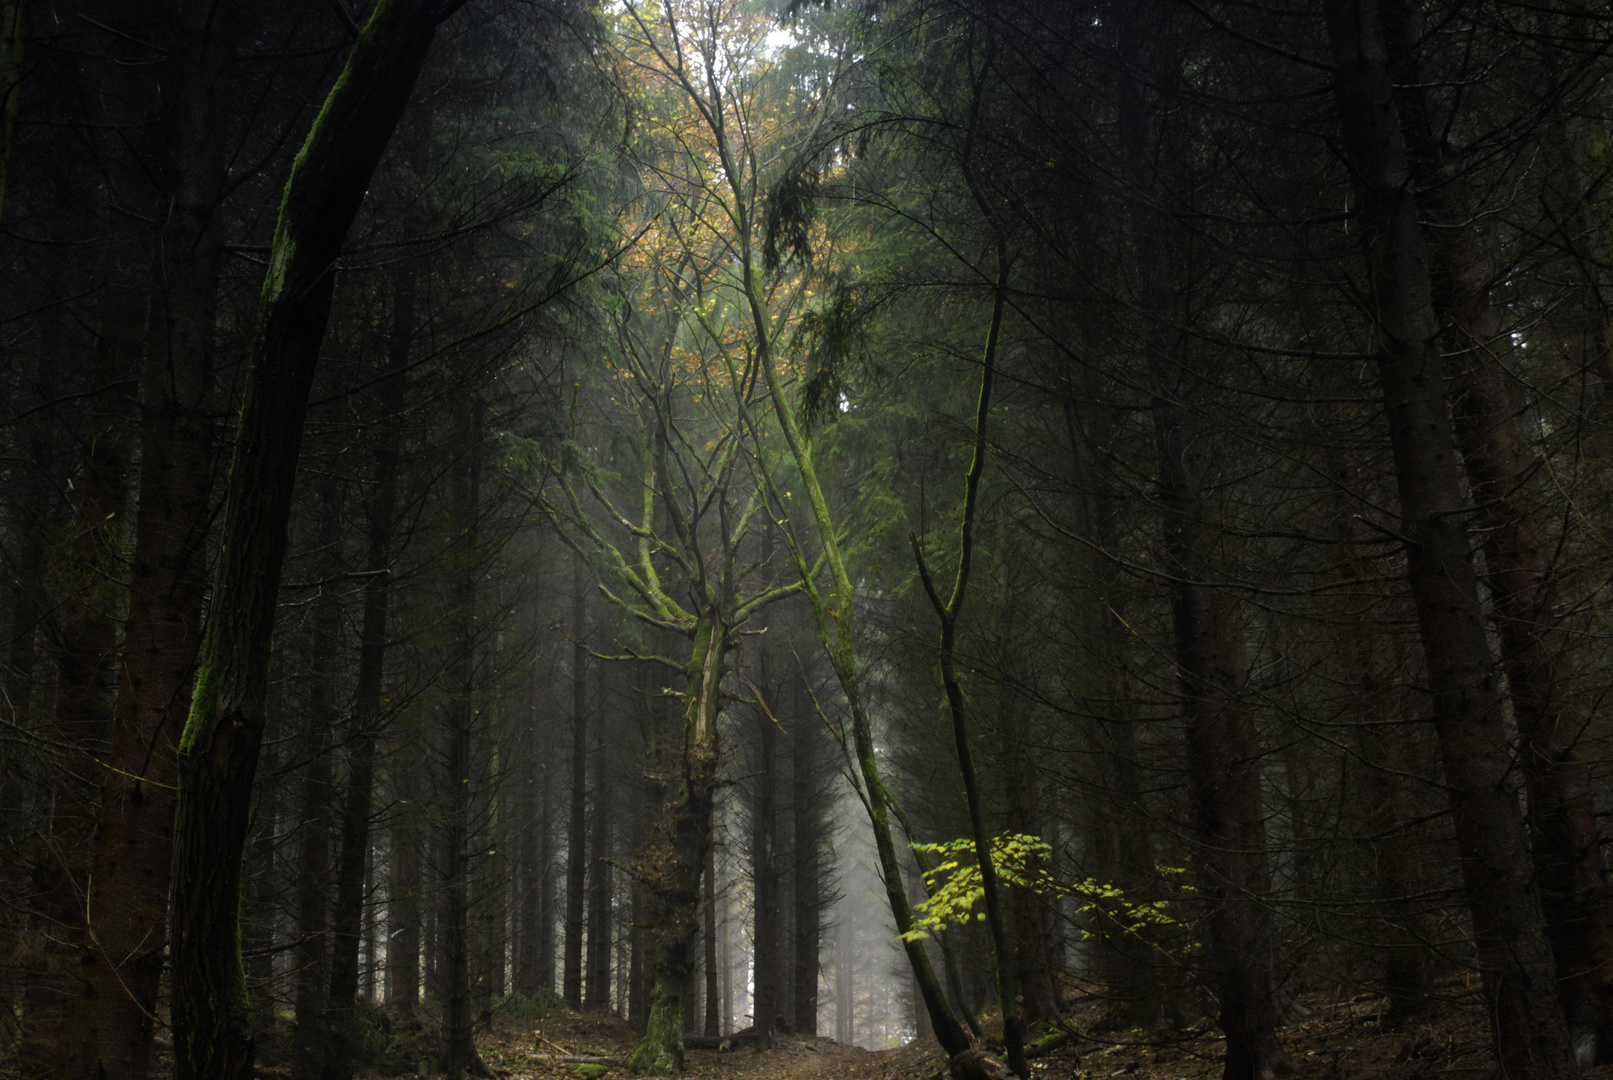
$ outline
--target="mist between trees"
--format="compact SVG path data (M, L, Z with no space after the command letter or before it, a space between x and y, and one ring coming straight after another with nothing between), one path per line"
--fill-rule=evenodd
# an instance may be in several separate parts
M297 1080L344 1080L359 1070L488 1074L472 1036L497 1019L606 1008L643 1032L630 1071L682 1072L685 1046L743 1031L752 1046L817 1035L874 1047L931 1037L951 1056L986 1040L1020 1076L1053 1039L1161 1038L1218 1026L1229 1080L1293 1074L1283 1030L1308 992L1383 994L1389 1029L1450 1009L1485 1016L1502 1076L1560 1078L1613 1059L1613 919L1604 866L1613 451L1608 12L1595 4L1386 0L760 4L744 0L393 0L3 2L0 177L0 556L5 568L0 715L0 1073L35 1078L243 1077L279 1065Z

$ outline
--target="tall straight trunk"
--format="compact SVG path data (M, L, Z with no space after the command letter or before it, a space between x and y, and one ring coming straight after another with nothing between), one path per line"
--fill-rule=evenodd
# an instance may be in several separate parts
M1402 696L1397 644L1382 625L1377 605L1369 601L1348 613L1344 624L1353 643L1354 674L1358 684L1355 737L1361 759L1367 767L1358 792L1362 802L1361 832L1373 846L1369 856L1380 913L1375 933L1389 1007L1384 1023L1393 1030L1403 1027L1429 1008L1433 986L1431 933L1422 898L1427 885L1419 839L1425 815L1412 785L1417 774ZM1361 582L1379 571L1361 555L1375 538L1352 500L1341 497L1335 511L1336 529L1343 548L1341 575ZM1339 459L1330 464L1340 494L1359 489L1362 471L1353 461ZM1321 393L1343 399L1356 388L1335 382L1323 385Z
M468 1072L490 1077L473 1043L474 1014L472 1010L470 912L472 799L478 785L471 781L473 735L478 722L477 679L477 580L479 576L480 482L483 407L477 400L459 421L467 443L453 469L455 521L465 523L457 545L451 601L459 632L452 664L452 695L445 708L447 726L443 776L446 797L440 809L443 816L439 839L441 876L442 1032L438 1065L450 1080L457 1080Z
M598 735L594 766L593 805L587 887L588 922L587 941L588 958L584 999L586 1007L610 1008L612 930L611 923L611 812L613 794L605 750L604 718L602 713L596 727ZM604 701L602 685L599 701Z
M1413 88L1399 92L1410 167L1418 188L1420 209L1442 224L1429 241L1432 302L1443 332L1455 429L1482 538L1493 621L1521 745L1520 760L1527 794L1532 855L1571 1039L1581 1066L1613 1061L1613 897L1606 886L1591 770L1581 746L1589 719L1586 707L1575 698L1559 620L1555 570L1542 534L1546 511L1537 502L1542 482L1540 463L1530 447L1510 369L1518 359L1498 325L1490 294L1491 275L1481 255L1467 190L1440 134L1438 107L1425 81L1419 48L1424 34L1419 10L1394 2L1385 5L1384 34L1395 81Z
M44 819L33 867L28 909L35 944L25 965L26 993L18 1058L25 1077L67 1077L79 1054L71 1039L81 957L93 947L86 939L83 897L89 886L101 789L97 765L113 714L109 683L116 658L119 598L115 585L126 506L125 489L129 460L122 381L136 370L138 348L119 319L136 321L124 302L111 301L104 312L93 376L95 389L83 441L85 447L75 520L66 539L66 587L56 603L57 677ZM107 292L120 298L120 283L113 283Z
M1570 1035L1581 1066L1613 1061L1613 903L1606 883L1591 767L1582 746L1590 715L1573 694L1558 613L1555 573L1536 526L1540 518L1528 491L1538 467L1518 426L1519 409L1505 373L1488 360L1488 348L1498 335L1485 298L1475 296L1470 277L1458 274L1473 304L1451 321L1451 335L1460 335L1466 362L1451 382L1455 391L1455 427L1481 526L1492 608L1518 732L1536 877Z
M703 1034L709 1038L722 1035L722 1015L729 996L726 986L719 987L719 959L715 845L709 845L705 856L702 942L704 946L704 1013ZM723 949L721 974L725 979L728 973L727 952Z
M571 669L572 693L570 773L571 779L567 855L563 997L571 1009L581 1009L583 1001L582 975L586 872L585 854L586 848L587 648L584 640L586 612L584 566L579 556L573 574L572 648Z
M271 987L275 984L276 937L276 915L284 904L278 892L281 881L279 830L287 818L277 786L266 785L254 814L253 833L248 850L249 888L242 920L243 944L247 951L247 980L253 989L253 1021L261 1029L274 1031L277 1001ZM273 744L264 751L263 764L266 774L273 775L280 765ZM269 703L271 731L283 713L277 702L278 694L272 694Z
M544 833L549 825L542 795L544 776L538 688L535 682L527 688L530 695L527 715L520 729L515 765L522 771L518 780L517 862L518 870L516 881L518 895L514 913L516 926L514 954L513 987L516 992L531 997L548 984L540 975L543 906L541 901L546 873ZM534 681L536 677L536 663L534 659Z
M1006 911L1012 951L1013 981L1021 996L1020 1011L1025 1028L1056 1018L1058 994L1054 975L1057 957L1053 942L1051 906L1029 888L1013 887L1006 890ZM1010 688L1002 695L1007 699L1002 726L1004 750L1008 832L1016 834L1043 836L1039 804L1038 766L1028 751L1016 710L1019 694ZM1041 873L1051 870L1039 858L1035 869Z
M589 960L587 966L587 982L582 998L587 1007L610 1007L610 960L611 938L610 911L610 823L611 789L610 776L606 770L605 743L602 730L600 744L594 754L594 818L589 823ZM597 727L603 730L603 715Z
M542 775L541 786L542 810L540 832L539 902L537 936L538 968L538 986L552 993L556 990L556 924L557 876L554 871L555 863L555 798L554 785L555 769L545 768ZM552 756L547 753L550 742L545 741L545 757Z
M303 752L313 754L303 778L298 829L300 836L296 889L296 945L294 949L296 1027L293 1033L292 1080L320 1080L326 1047L326 1018L328 1003L329 949L328 929L333 745L338 711L338 651L342 621L339 600L329 588L317 601L312 620L310 659L311 689L302 745ZM322 481L316 509L322 516L318 545L335 563L339 558L341 507L336 480L332 474Z
M693 969L701 882L711 844L713 798L717 782L717 721L720 685L730 630L713 605L698 612L684 693L684 710L675 799L649 846L653 856L640 861L641 870L654 866L645 881L650 911L646 966L652 977L646 1032L626 1065L630 1073L667 1075L683 1071L684 998Z
M1185 733L1188 792L1197 846L1197 887L1208 908L1206 952L1209 979L1219 1001L1218 1023L1226 1037L1225 1080L1250 1080L1285 1073L1291 1066L1278 1036L1273 930L1264 899L1270 887L1259 773L1260 750L1252 714L1238 698L1244 676L1240 643L1229 629L1225 598L1216 596L1207 583L1211 575L1210 535L1197 474L1190 378L1183 352L1190 346L1184 335L1173 334L1175 269L1163 210L1164 186L1155 169L1161 151L1153 104L1144 94L1172 64L1143 41L1146 12L1140 5L1121 27L1121 137L1130 199L1129 222L1142 288L1141 304L1158 462L1157 492L1162 512L1164 564L1168 573L1176 680Z
M819 878L823 870L819 761L815 726L801 699L804 695L797 684L793 694L797 706L793 711L794 723L791 735L793 864L794 887L792 900L794 1004L793 1029L798 1036L817 1036L819 963L822 916L822 895Z
M644 967L644 929L642 924L647 915L644 889L636 874L631 874L629 885L629 960L626 968L628 993L626 1015L635 1025L644 1018L647 1007L647 989ZM651 802L648 791L651 781L641 772L633 778L628 850L634 859L644 845ZM646 666L643 688L645 708L649 716L650 745L655 746L654 734L659 717L657 699L651 696L655 693L654 673Z
M1501 1068L1519 1080L1577 1076L1552 952L1511 773L1511 751L1465 522L1473 507L1464 497L1452 446L1456 438L1445 394L1445 374L1419 208L1395 101L1378 4L1373 0L1326 0L1327 28L1335 64L1335 100L1357 181L1357 218L1368 268L1372 312L1408 557L1408 580L1414 595L1439 741L1484 989Z
M853 1010L854 999L853 937L849 923L842 921L837 928L835 955L835 981L836 1041L846 1045L852 1045L855 1036Z
M758 1050L776 1046L780 1004L779 879L782 866L778 851L776 793L778 784L777 735L774 720L759 709L755 712L758 729L759 768L752 780L753 790L751 850L754 891L754 997L753 1018ZM775 695L768 639L761 638L759 667L760 685L767 696ZM771 529L764 532L761 559L766 564L771 556Z
M418 1011L421 985L421 949L422 937L421 876L417 813L410 811L410 803L416 803L417 780L413 774L415 763L398 760L392 786L399 806L390 831L391 861L388 893L387 972L386 1002L404 1016L413 1017Z
M406 269L399 278L393 299L387 377L382 384L377 412L384 420L377 433L368 503L364 590L356 688L351 723L346 786L340 817L340 839L332 929L326 1044L323 1054L322 1080L350 1080L361 1034L355 1030L355 1004L359 988L359 946L365 907L365 873L369 849L376 741L382 722L382 693L387 645L390 574L389 561L395 514L400 432L395 420L401 416L406 387L406 371L413 328L414 274Z
M201 637L214 454L209 414L215 313L224 237L216 210L222 197L228 140L219 137L229 100L221 80L235 56L237 7L189 0L178 7L180 33L171 45L173 72L170 171L160 179L169 196L161 242L155 245L140 392L141 417L139 494L124 648L103 786L88 907L95 945L82 964L73 1039L82 1057L77 1072L113 1080L142 1080L148 1073L166 947L179 733L190 705L190 685Z
M296 1017L292 1051L292 1073L294 1080L317 1080L323 1065L328 980L327 893L330 870L330 806L332 779L330 733L325 724L329 713L316 706L311 711L300 745L313 754L303 778L298 810L298 830L301 835L297 857L294 941L291 954L296 974L294 994ZM333 650L334 642L316 630L315 655Z
M251 793L262 741L268 663L299 452L313 376L330 309L336 259L382 153L411 93L444 8L427 0L378 0L295 160L279 211L231 465L221 556L195 693L179 749L179 789L173 864L172 1018L176 1080L244 1080L251 1072L254 1045L240 953L239 922L242 856L248 829Z
M1386 1025L1400 1029L1427 1009L1433 984L1428 930L1420 898L1426 888L1423 864L1416 841L1417 822L1421 816L1409 778L1413 773L1387 639L1381 632L1366 628L1358 653L1362 715L1367 718L1357 731L1362 755L1370 770L1366 784L1367 811L1363 823L1366 834L1375 838L1376 849L1373 864L1376 889L1384 909L1383 928L1375 936L1379 944L1385 991L1390 999Z

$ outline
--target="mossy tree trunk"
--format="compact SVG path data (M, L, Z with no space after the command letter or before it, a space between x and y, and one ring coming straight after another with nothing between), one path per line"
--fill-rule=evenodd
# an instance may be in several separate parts
M240 945L240 892L251 795L263 735L269 654L299 452L312 381L330 310L336 259L382 154L412 91L439 21L456 6L452 0L379 0L294 162L277 220L229 477L224 531L209 624L190 713L179 748L180 791L175 830L172 920L172 1020L177 1080L244 1080L251 1072L254 1048Z
M685 709L676 798L637 865L650 913L645 937L648 970L652 973L645 1033L628 1062L628 1072L644 1075L670 1075L683 1072L684 998L694 968L701 881L707 862L713 800L717 779L716 726L721 678L729 631L718 612L709 607L700 613L685 685Z

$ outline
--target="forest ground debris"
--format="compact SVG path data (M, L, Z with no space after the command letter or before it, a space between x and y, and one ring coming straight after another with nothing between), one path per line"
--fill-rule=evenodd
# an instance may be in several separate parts
M1388 1000L1377 996L1315 992L1303 995L1282 1035L1295 1061L1295 1080L1419 1080L1431 1076L1455 1080L1491 1080L1496 1065L1481 1016L1455 1005L1435 1008L1420 1023L1395 1032L1380 1027ZM828 1040L782 1036L779 1049L765 1053L689 1050L688 1075L706 1080L929 1080L946 1076L946 1059L932 1039L877 1052ZM1034 1080L1095 1080L1121 1076L1136 1080L1213 1080L1223 1073L1222 1035L1207 1022L1192 1033L1107 1033L1108 1042L1078 1040L1030 1063ZM502 1080L577 1080L576 1065L542 1058L529 1029L501 1020L492 1034L481 1036L482 1054ZM609 1059L600 1078L626 1077L623 1064L636 1042L632 1026L609 1014L569 1014L553 1018L543 1033L569 1048L583 1045ZM1090 1031L1105 1011L1099 998L1083 1000L1068 1019L1077 1030ZM1586 1071L1585 1080L1613 1080L1613 1065ZM1000 1031L1000 1020L991 1014L982 1020L989 1036Z

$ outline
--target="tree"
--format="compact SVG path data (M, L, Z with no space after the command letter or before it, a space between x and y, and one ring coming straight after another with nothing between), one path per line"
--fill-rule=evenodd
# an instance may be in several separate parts
M180 796L176 813L173 901L173 1015L177 1076L245 1077L251 1070L253 1043L240 958L239 918L242 862L252 781L264 732L265 677L302 426L334 284L334 263L366 188L408 98L439 23L459 5L383 0L373 12L303 145L286 186L263 292L252 364L231 465L223 551L190 714L179 747Z

